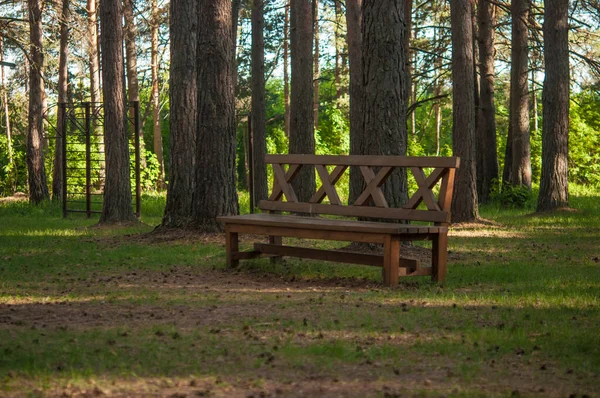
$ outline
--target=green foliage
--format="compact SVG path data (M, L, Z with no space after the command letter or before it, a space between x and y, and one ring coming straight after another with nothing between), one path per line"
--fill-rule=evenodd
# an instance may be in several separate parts
M146 168L140 168L140 176L141 188L143 192L153 191L157 189L160 176L160 166L156 155L152 152L144 148L144 153L140 156L144 156L146 161ZM130 176L133 188L135 185L135 159L132 155L130 159ZM130 149L133 150L133 145L130 145Z
M349 154L349 121L345 112L334 104L331 103L319 113L319 129L316 134L316 154Z
M588 184L593 186L600 187L600 94L596 92L588 91L580 94L571 102L570 115L569 144L569 180L581 184Z
M531 190L524 186L515 186L508 184L503 184L498 180L494 180L492 186L492 190L490 195L493 202L495 202L506 208L524 208L530 205L534 197Z

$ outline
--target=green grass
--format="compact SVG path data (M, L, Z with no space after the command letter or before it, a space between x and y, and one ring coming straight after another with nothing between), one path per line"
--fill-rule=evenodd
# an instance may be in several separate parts
M576 187L569 201L574 210L533 216L533 201L528 208L507 210L492 204L481 209L481 215L495 224L453 228L450 240L451 258L447 283L436 286L426 278L403 279L397 289L382 288L380 269L293 259L275 265L264 259L245 262L235 271L224 270L224 245L218 241L189 239L165 243L141 238L138 234L151 231L161 220L165 197L144 195L142 226L118 229L93 228L96 220L75 215L63 220L60 207L49 202L35 208L24 202L0 203L0 396L55 396L63 394L149 395L228 396L270 395L295 396L563 396L596 394L600 365L598 330L600 323L600 216L597 192ZM241 197L242 208L247 210L247 198ZM311 242L319 247L336 243Z

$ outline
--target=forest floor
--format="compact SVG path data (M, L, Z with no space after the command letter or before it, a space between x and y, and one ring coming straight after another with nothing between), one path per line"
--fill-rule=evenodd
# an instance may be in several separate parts
M291 397L434 397L509 396L570 397L598 396L600 375L600 243L599 194L582 193L571 196L573 210L532 216L532 209L503 210L494 205L482 208L482 215L492 223L453 226L451 233L448 281L440 286L423 277L402 280L397 289L384 288L378 268L293 259L274 265L268 259L245 262L236 270L226 270L223 236L159 235L149 233L160 220L162 198L145 198L144 226L117 229L93 228L94 221L75 216L62 220L59 207L51 204L34 207L20 200L0 201L0 397L42 396ZM249 247L254 237L246 237L241 245ZM413 248L410 254L422 256L423 249ZM324 246L323 242L309 241L309 245ZM333 242L328 246L341 247L346 244Z

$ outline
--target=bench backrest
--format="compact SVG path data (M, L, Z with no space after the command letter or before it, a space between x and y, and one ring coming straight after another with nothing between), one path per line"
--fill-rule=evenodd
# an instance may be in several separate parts
M393 156L345 155L266 155L265 162L273 166L274 182L272 192L268 200L259 201L260 210L278 212L282 211L315 214L323 214L344 216L433 222L441 226L450 223L450 213L455 171L459 166L459 157L415 157ZM381 188L396 167L410 169L418 186L417 191L410 195L407 203L401 208L389 208ZM365 181L365 189L352 205L344 205L338 196L335 185L350 166L358 166ZM292 187L291 183L302 167L314 167L321 180L321 186L308 202L299 202ZM441 182L437 198L432 189ZM416 209L423 202L428 210ZM432 172L427 176L424 169L433 168ZM327 171L327 166L335 166L331 173ZM327 196L329 204L322 202Z

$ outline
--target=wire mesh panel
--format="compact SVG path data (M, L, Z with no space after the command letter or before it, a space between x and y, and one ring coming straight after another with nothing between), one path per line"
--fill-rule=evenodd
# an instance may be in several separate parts
M85 102L78 105L58 104L58 121L64 134L62 142L63 204L63 216L65 217L70 213L84 213L89 218L94 214L100 214L102 210L106 172L104 138L104 109L102 103ZM129 105L133 110L134 118L127 118L127 131L129 139L130 161L130 167L132 179L132 195L135 214L139 217L141 209L139 131L139 102L133 102Z

